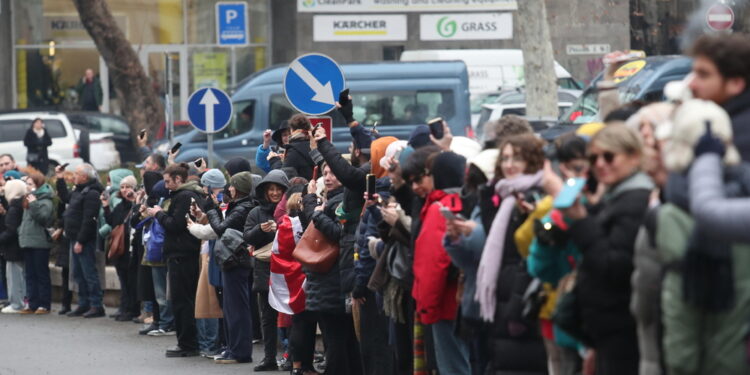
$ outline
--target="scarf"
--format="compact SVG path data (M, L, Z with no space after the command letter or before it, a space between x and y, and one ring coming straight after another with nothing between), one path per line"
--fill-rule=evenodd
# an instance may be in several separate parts
M519 191L525 191L542 183L542 170L533 175L524 175L511 179L500 180L496 185L495 190L502 200L499 210L492 223L490 231L484 246L477 274L475 299L480 305L480 316L484 321L493 322L496 308L496 286L500 271L508 226L516 201L515 197L512 193Z
M38 138L42 138L44 135L44 129L33 129L33 131L36 135Z

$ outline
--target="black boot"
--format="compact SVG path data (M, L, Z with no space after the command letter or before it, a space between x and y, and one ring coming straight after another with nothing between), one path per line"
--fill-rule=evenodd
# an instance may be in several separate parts
M79 305L76 309L72 311L67 313L68 318L69 317L78 317L82 316L91 309L87 306L83 306Z

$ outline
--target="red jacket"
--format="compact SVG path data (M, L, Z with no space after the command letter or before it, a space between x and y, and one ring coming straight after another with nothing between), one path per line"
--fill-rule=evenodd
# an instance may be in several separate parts
M446 230L445 218L440 212L440 205L445 206L455 213L461 211L462 206L459 194L447 194L441 190L434 190L427 198L421 213L421 228L415 244L413 266L414 280L412 292L412 296L416 301L419 320L422 324L432 324L442 320L454 320L457 315L458 304L457 299L457 280L449 280L449 269L452 261L443 246L443 240Z

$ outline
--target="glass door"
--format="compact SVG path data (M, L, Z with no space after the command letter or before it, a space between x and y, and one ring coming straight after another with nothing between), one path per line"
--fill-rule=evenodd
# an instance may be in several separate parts
M139 56L142 64L147 74L152 80L152 86L161 100L163 104L166 104L166 99L170 91L168 80L171 80L171 95L172 112L175 121L187 120L188 79L187 64L187 50L185 46L159 45L152 45L142 47Z

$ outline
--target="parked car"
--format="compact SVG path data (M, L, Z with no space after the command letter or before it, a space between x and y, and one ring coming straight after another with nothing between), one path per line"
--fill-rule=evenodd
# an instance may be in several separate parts
M0 152L12 154L19 165L26 166L26 148L23 143L23 138L33 119L39 118L43 120L52 140L52 145L48 148L48 152L51 166L67 163L72 167L83 163L87 155L96 155L91 160L92 165L99 170L105 170L120 164L119 155L111 138L112 133L89 134L81 129L75 129L68 118L64 113L51 111L13 111L0 114ZM89 141L85 142L87 136Z
M416 63L385 62L377 63L343 64L342 69L354 100L354 117L369 128L377 122L379 134L406 139L417 125L425 124L429 119L440 116L449 124L454 135L464 135L471 131L469 106L468 75L465 64L461 62L420 62ZM284 97L282 81L287 65L268 68L253 75L241 83L233 96L234 116L227 128L214 135L214 149L216 160L222 162L234 156L240 156L252 159L266 129L276 129L282 121L288 119L296 112ZM175 137L175 141L183 144L177 161L188 161L207 156L206 134L193 130L185 134ZM339 150L346 153L351 139L347 126L338 111L334 110L328 114L333 120L332 140ZM165 142L157 146L157 151L166 153L169 147Z
M692 70L692 59L685 56L671 55L669 56L657 56L649 57L629 63L621 69L618 85L618 90L621 104L637 100L643 100L648 102L664 100L663 90L665 85L669 82L682 80ZM565 123L581 124L602 120L599 116L597 83L603 78L601 72L591 83L570 109L561 115L560 122Z
M483 109L485 104L499 104L508 105L508 110L512 109L515 111L506 113L507 114L511 113L521 116L525 116L525 105L520 108L519 104L525 104L526 100L524 88L518 88L506 90L490 92L472 97L472 125L475 130L480 126L480 120L483 114ZM578 90L558 89L558 100L563 103L574 102L581 95L582 91ZM482 126L487 121L486 119L482 122ZM502 117L502 113L501 115L492 119Z
M141 161L131 135L131 129L126 120L122 117L114 115L96 112L68 112L67 115L74 127L81 127L87 129L91 135L107 134L111 134L110 138L112 139L119 154L120 160L123 163L133 162L137 163Z

